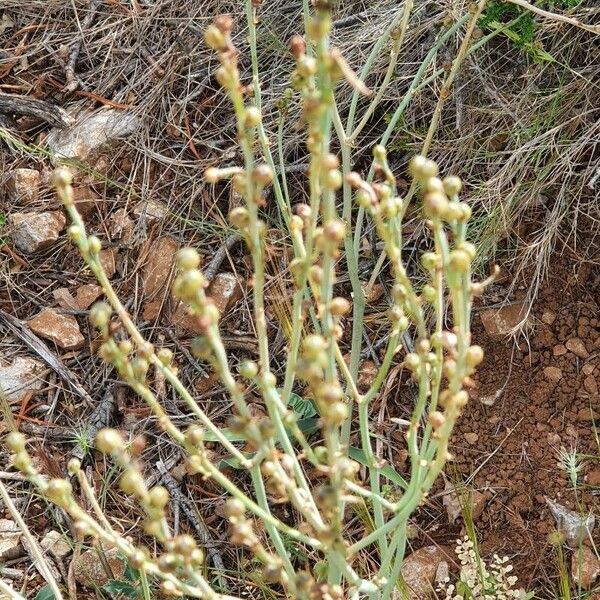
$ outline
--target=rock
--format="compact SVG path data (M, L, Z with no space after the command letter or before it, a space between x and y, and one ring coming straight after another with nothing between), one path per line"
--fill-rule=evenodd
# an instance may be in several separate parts
M16 402L20 400L24 394L41 389L43 382L41 378L41 374L44 370L44 364L30 358L16 357L9 366L0 367L0 387L8 402Z
M208 294L212 299L222 315L226 314L229 308L237 302L241 298L243 293L242 288L236 276L232 273L220 273L216 275L208 289Z
M565 346L561 344L560 344L553 346L553 351L552 351L554 356L561 356L567 353L567 350Z
M573 353L577 356L583 359L588 358L589 354L583 342L580 338L572 338L567 341L565 345L567 350Z
M135 216L139 217L151 222L164 219L168 216L169 212L168 208L165 204L158 201L150 200L145 200L140 202L134 207L133 212Z
M110 108L93 111L82 111L77 115L77 119L71 126L62 128L56 127L52 128L45 140L48 147L54 155L53 160L64 158L72 158L80 160L87 160L103 146L119 138L127 137L140 128L142 123L140 117L124 111Z
M75 299L67 288L58 288L51 293L55 299L60 307L67 309L78 309L77 304Z
M594 396L598 394L598 384L595 377L592 375L588 375L584 380L583 384L585 389L589 394Z
M442 501L447 513L449 523L453 525L461 515L466 504L474 520L480 517L484 509L487 500L485 494L476 490L470 490L464 489L459 492L456 489L448 480L446 482Z
M83 344L85 340L81 333L76 319L70 315L65 315L60 313L54 309L46 308L32 319L28 321L29 326L32 331L42 337L52 341L59 347L66 350L72 350L80 348Z
M369 286L365 281L361 286L365 299L368 304L374 304L380 300L383 297L384 291L383 285L379 283L375 283L373 286Z
M89 217L95 210L98 205L101 201L101 197L89 186L80 186L73 189L73 198L75 206L79 213L83 217Z
M587 476L587 482L589 486L594 487L600 487L600 468L599 468L590 472Z
M35 202L38 199L41 182L41 177L40 172L34 169L24 168L16 168L9 176L7 188L9 198L12 202L29 203Z
M464 434L464 437L467 442L471 445L472 445L476 444L479 438L478 434L473 432L469 432Z
M98 588L108 583L114 577L109 577L104 568L102 563L99 559L98 552L94 549L83 551L74 565L74 576L76 581L81 585L92 588ZM118 555L117 548L112 548L104 551L104 556L116 581L123 578L125 568L125 563Z
M77 289L75 300L78 309L83 310L89 308L102 293L102 289L99 285L93 284L84 284Z
M582 368L582 373L586 376L592 375L595 369L594 365L590 363L586 363Z
M42 549L61 559L68 555L72 551L72 547L61 533L55 530L50 530L43 538L40 543Z
M116 256L117 254L115 248L107 248L100 251L99 256L100 263L106 274L109 279L113 277L116 271Z
M59 237L66 224L66 219L63 213L59 211L49 211L51 212L33 213L14 213L8 217L13 230L12 235L12 239L16 247L23 252L27 253L31 253L49 246L53 244Z
M447 557L445 552L438 546L427 546L416 551L411 554L405 559L401 569L401 575L406 588L406 592L405 596L406 600L425 600L433 595L435 577L439 567L442 562L447 562Z
M109 217L108 224L108 231L111 239L120 239L122 242L129 243L133 237L134 227L134 221L129 217L126 209L122 208L116 211Z
M546 497L545 499L555 519L558 531L564 534L566 541L571 548L575 548L579 547L581 540L591 538L593 530L595 526L595 516L591 513L586 516L584 516L575 511L572 511Z
M357 384L358 390L362 393L366 393L370 387L373 383L379 370L373 361L369 360L365 360L360 366L357 379Z
M591 548L585 545L581 545L581 547L573 551L571 561L571 571L572 577L575 583L581 586L582 590L587 590L591 588L600 575L600 561Z
M148 321L156 319L162 307L169 292L169 284L170 278L174 265L176 252L179 248L178 242L169 236L164 236L157 239L149 256L144 273L143 292L146 301L144 305L143 319Z
M481 311L480 316L484 327L489 335L499 337L509 335L527 316L527 308L524 302L520 302L504 306L498 309L488 309Z
M585 407L587 408L580 409L577 414L577 420L581 422L595 421L600 419L600 415L597 411L589 407Z
M543 322L548 325L552 325L554 322L556 318L556 314L551 311L544 311L541 318L542 322Z
M198 323L198 318L195 316L189 313L187 305L183 302L179 302L176 307L171 318L171 322L178 328L195 333L201 333L201 329Z
M544 368L543 372L546 378L551 381L556 382L560 381L563 376L562 370L557 367L548 366Z
M14 521L6 519L0 519L0 561L4 562L16 558L22 554L23 550L21 543L21 532L19 526Z

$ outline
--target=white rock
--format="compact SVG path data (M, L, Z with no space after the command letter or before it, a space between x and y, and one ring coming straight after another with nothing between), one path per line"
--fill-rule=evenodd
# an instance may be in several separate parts
M38 199L41 180L40 172L34 169L24 168L18 168L13 170L9 177L7 188L10 200L17 202L31 203Z
M43 364L30 358L16 357L10 365L0 367L0 386L8 402L19 401L25 393L41 389L43 382L40 375L44 368Z
M70 158L82 160L87 159L103 146L117 139L129 136L141 127L141 119L137 116L130 113L115 109L103 109L96 111L83 111L77 115L75 123L67 128L53 128L49 133L46 139L46 144L54 155L54 160L62 158Z
M59 558L63 558L69 554L72 550L71 546L67 541L63 534L55 530L50 530L40 542L41 548Z
M21 532L18 525L13 521L6 519L0 519L0 561L7 561L15 558L22 554L21 537Z
M59 238L60 233L64 228L66 224L66 219L63 213L59 211L51 211L39 213L14 213L9 216L9 222L12 227L12 239L16 247L23 252L27 253L31 253L49 246Z

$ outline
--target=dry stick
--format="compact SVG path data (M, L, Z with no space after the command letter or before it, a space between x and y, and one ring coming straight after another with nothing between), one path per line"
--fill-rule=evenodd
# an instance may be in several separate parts
M72 118L61 108L50 103L40 100L31 98L27 96L0 92L0 113L13 114L22 114L36 117L50 124L61 128L67 126L72 122Z
M10 514L21 530L27 542L28 551L33 555L35 565L37 569L46 581L51 589L56 600L62 600L63 597L41 550L37 542L28 529L21 515L15 506L5 486L0 481L0 493Z
M90 0L89 10L86 16L79 26L80 35L74 43L68 60L65 66L65 71L67 83L64 89L69 92L73 92L79 87L80 81L75 73L75 66L78 59L82 44L85 30L90 27L95 17L96 11L100 4L100 0Z
M241 235L237 232L228 236L221 245L205 268L203 268L203 273L206 279L209 283L214 279L220 266L227 255L228 251L232 248L235 243L241 239Z

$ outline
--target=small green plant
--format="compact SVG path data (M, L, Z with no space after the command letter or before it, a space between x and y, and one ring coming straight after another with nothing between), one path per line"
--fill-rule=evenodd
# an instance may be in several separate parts
M209 169L204 176L211 185L227 179L245 199L245 206L233 209L229 217L246 241L253 265L253 314L259 352L258 361L245 361L233 372L219 332L219 311L206 293L198 252L190 248L180 250L173 294L187 305L201 333L192 343L191 354L209 364L219 376L234 406L228 430L213 422L178 377L175 355L167 348L156 348L144 339L114 291L100 262L101 240L88 233L73 201L71 174L63 168L55 172L55 185L72 221L68 234L102 287L106 300L93 306L89 317L103 339L99 353L152 409L159 427L185 452L188 472L212 479L230 497L225 508L231 542L246 549L262 567L262 580L293 599L391 598L397 585L406 547L408 519L423 502L449 458L449 437L469 398L465 388L484 354L471 340L470 317L472 298L487 284L471 282L471 265L477 249L465 239L472 209L460 200L461 182L457 177L439 178L437 164L421 155L410 161L411 193L401 198L382 144L374 146L372 170L366 178L350 169L352 143L374 110L390 78L374 96L330 43L331 16L328 2L321 0L306 15L306 36L293 38L290 46L297 64L291 80L302 108L308 157L308 201L292 209L284 178L277 176L261 114L253 4L247 3L254 80L251 88L241 82L230 17L220 15L206 31L206 42L216 51L220 64L215 75L233 105L243 162L240 166ZM145 514L144 533L154 539L153 550L119 534L103 511L78 459L68 462L70 478L45 479L34 466L21 433L11 433L6 440L14 454L13 465L23 472L44 496L67 512L80 539L94 538L119 550L139 576L139 588L146 599L152 586L159 585L161 594L211 599L232 598L216 588L218 576L206 568L203 549L190 534L173 535L167 517L169 493L162 485L147 488L135 444L128 443L117 430L104 429L96 436L96 447L120 468L120 490L135 499ZM388 341L377 374L366 391L360 392L357 382L365 305L357 269L361 223L367 218L373 222L389 264L390 297ZM290 275L293 281L292 324L285 367L280 373L271 366L270 339L265 312L265 210L270 186L291 241ZM406 480L374 454L370 410L393 364L401 362L412 378L418 394L405 432L411 470ZM416 286L404 261L402 219L418 190L421 194L424 221L432 240L432 250L420 256L426 283ZM183 430L168 415L149 385L149 372L158 371L187 405L193 421ZM335 87L342 79L373 100L357 127L353 127L357 99L345 129L335 105ZM205 444L218 442L239 468L247 472L253 488L249 494L212 460ZM406 31L413 3L405 2L376 49L391 37L396 55ZM356 504L368 531L357 535L348 527L346 507ZM263 417L252 416L247 402L249 389L260 394L268 413ZM291 505L293 518L286 522L272 509L275 502ZM337 283L340 268L348 269L353 296ZM370 571L360 557L366 552L378 556L377 569ZM331 149L334 131L341 141L341 162ZM313 418L318 432L312 440L302 422ZM341 349L349 341L351 359L348 365ZM352 434L356 432L361 448L350 448ZM473 27L478 13L459 21ZM294 560L306 556L306 565L299 568ZM83 508L76 495L80 494L91 509ZM244 441L244 452L235 444Z

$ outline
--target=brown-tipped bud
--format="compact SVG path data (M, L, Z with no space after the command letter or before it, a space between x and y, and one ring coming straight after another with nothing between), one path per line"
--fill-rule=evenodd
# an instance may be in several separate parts
M165 366L170 366L173 360L173 353L170 349L166 348L162 348L158 351L157 356L162 364Z
M52 185L58 188L64 188L71 185L73 181L73 177L71 171L66 168L62 167L54 170L51 181Z
M445 194L436 192L430 192L425 195L423 199L423 203L426 214L429 217L435 217L439 218L445 215L449 202Z
M344 396L343 391L339 384L335 383L321 383L315 391L315 395L317 396L318 400L326 404L333 404L342 400Z
M176 258L178 268L183 271L186 271L199 268L200 262L200 255L195 249L188 247L180 249L177 253Z
M470 269L471 263L471 258L468 253L464 250L460 249L455 249L450 254L449 263L451 268L460 273L466 273Z
M166 507L170 499L169 494L166 488L162 486L156 486L149 490L148 497L148 501L151 506L156 509L162 510Z
M223 51L227 49L227 42L226 38L220 30L214 25L209 25L204 33L204 39L207 45L217 51Z
M303 349L303 353L306 358L317 358L321 353L325 351L327 344L325 340L321 335L316 334L312 334L305 337L302 347Z
M194 446L201 444L204 438L204 430L198 425L190 425L186 431L185 436L187 442Z
M342 317L350 311L351 306L350 302L346 299L341 297L336 297L332 299L330 305L330 309L333 316L338 317Z
M464 202L460 202L458 205L458 209L460 210L460 214L458 218L459 221L464 222L469 221L472 215L472 209L468 204Z
M446 194L450 197L458 195L461 191L462 187L462 183L460 178L455 176L449 176L444 178L443 183L443 187Z
M434 430L439 429L445 423L446 419L444 415L439 411L434 411L430 413L428 418L429 422Z
M292 53L297 60L304 55L306 48L305 41L303 37L299 35L294 35L290 41L289 46Z
M461 390L454 394L450 400L450 402L454 403L459 409L465 407L468 402L468 394L465 390Z
M331 241L337 243L342 242L345 236L345 225L343 221L339 219L331 219L324 225L323 230L324 236L327 241Z
M421 364L421 360L417 353L410 353L405 356L404 362L404 366L413 373L419 368Z
M443 194L445 193L443 184L441 179L437 177L432 177L427 179L424 187L426 192L431 193L439 193Z
M236 498L229 498L225 504L224 509L224 513L227 518L239 518L245 516L246 509L242 501Z
M95 441L96 448L103 454L110 454L124 450L125 443L123 437L117 430L110 428L104 428L99 431L96 436Z
M220 170L215 167L210 167L205 170L204 175L204 180L208 183L213 184L218 182L220 178Z
M297 215L293 215L290 220L290 230L293 231L302 231L304 227L304 222L302 218L301 217Z
M146 487L141 473L135 468L129 467L124 473L119 481L119 486L121 490L127 494L142 498L146 493Z
M335 425L341 426L347 419L348 417L348 409L347 405L343 402L335 402L326 407L323 416L330 422Z
M135 379L139 381L144 381L146 377L149 368L149 364L147 360L141 357L136 357L131 363L132 372Z
M415 345L415 349L417 353L421 354L425 354L430 351L431 346L430 341L427 339L419 339L416 343Z
M72 487L69 481L65 479L51 479L46 488L44 494L50 501L62 508L66 508L72 500Z
M174 572L177 567L178 563L177 557L172 553L168 552L159 557L158 566L161 571L165 573L170 573ZM163 587L163 592L173 594L177 591L174 585L172 590L166 591Z
M297 72L302 78L306 78L314 75L317 71L317 63L315 59L306 55L301 55L297 60Z
M265 187L271 183L273 178L273 174L269 166L265 164L261 164L254 169L252 173L252 177L255 183L261 187Z
M348 172L345 177L346 181L352 188L356 188L360 187L363 181L362 178L359 173L355 172Z
M25 450L26 444L26 439L24 435L19 432L13 431L7 435L4 441L6 446L13 452L17 453Z
M467 349L465 358L467 366L473 368L479 365L483 360L484 356L484 352L481 346L476 345L472 345Z
M312 215L312 210L310 206L306 204L302 203L295 206L295 210L296 214L304 220L306 219L310 219Z
M89 319L93 326L100 329L106 327L110 319L112 313L112 309L108 303L104 302L96 302L92 307L89 314Z
M409 166L409 173L414 179L421 180L426 180L429 178L438 176L438 168L435 162L422 156L418 155L411 159Z
M256 127L260 124L261 120L261 112L256 106L250 106L245 109L244 124L246 128L252 129Z
M226 14L222 14L215 17L213 23L222 34L227 35L231 33L233 29L234 22L231 16Z
M196 543L193 537L187 534L182 534L177 536L174 540L174 552L184 557L185 558L189 558L197 547Z
M248 210L244 207L235 207L229 214L229 219L233 226L239 229L243 229L248 226L250 219Z

